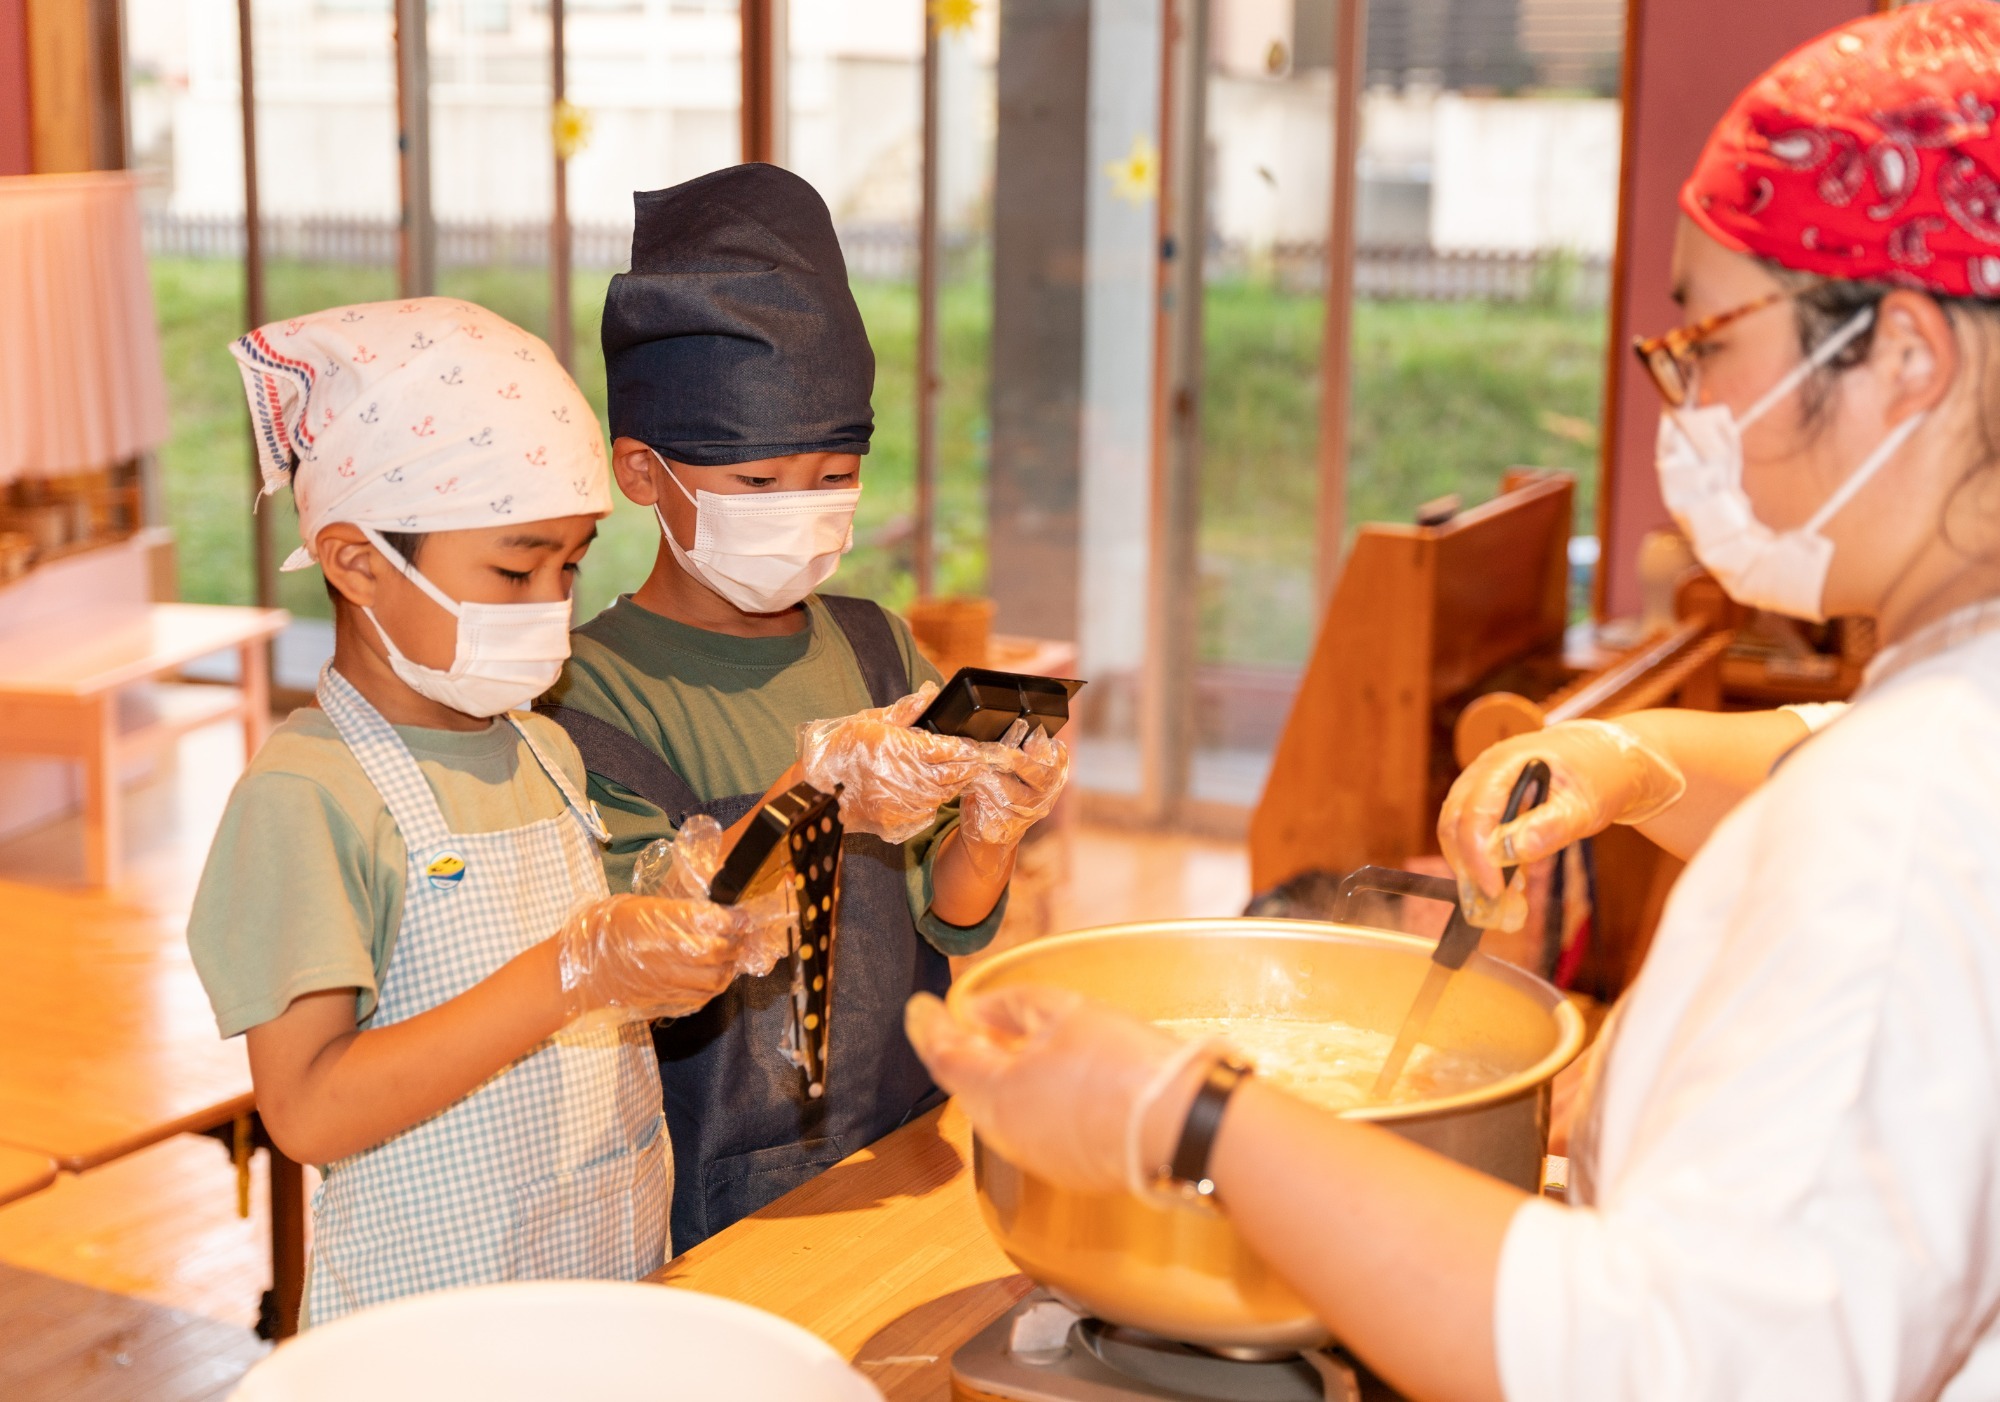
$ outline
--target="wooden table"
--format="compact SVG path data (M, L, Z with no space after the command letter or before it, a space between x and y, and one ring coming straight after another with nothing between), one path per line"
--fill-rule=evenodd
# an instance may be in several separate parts
M0 754L68 757L83 765L87 878L96 887L115 884L120 866L119 772L125 762L152 752L193 728L237 718L243 725L247 758L261 745L269 726L269 677L266 645L290 620L284 610L185 604L150 604L88 612L7 632L0 640ZM198 658L234 648L240 655L242 684L237 687L176 684L161 678Z
M266 1313L268 1334L282 1338L295 1331L305 1261L303 1171L266 1142L255 1119L251 1078L242 1039L221 1040L180 931L158 915L106 899L0 882L0 1144L44 1155L64 1171L80 1173L185 1132L231 1137L240 1120L255 1146L267 1149L271 1192L273 1295ZM217 1192L232 1191L228 1177L218 1173Z
M55 1181L58 1166L47 1155L0 1144L0 1206L43 1190Z
M1033 1286L1002 1253L986 1228L973 1193L969 1126L954 1104L947 1104L862 1151L671 1262L652 1280L732 1298L778 1314L819 1335L876 1382L890 1402L940 1402L951 1397L949 1362L952 1351L1022 1298Z

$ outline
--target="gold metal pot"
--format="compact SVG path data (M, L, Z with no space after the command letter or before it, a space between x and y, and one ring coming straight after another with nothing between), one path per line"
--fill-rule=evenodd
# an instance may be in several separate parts
M1163 1205L1131 1195L1071 1193L1025 1173L975 1140L975 1182L985 1218L1003 1249L1024 1272L1091 1316L1231 1353L1318 1347L1329 1335L1301 1298L1256 1256L1224 1216L1201 1206ZM952 1000L1022 983L1065 986L1147 1019L1256 1016L1332 1020L1393 1033L1422 980L1431 946L1415 938L1360 927L1279 920L1175 920L1108 927L1037 941L992 958L953 986ZM1531 1192L1538 1189L1548 1130L1549 1082L1583 1046L1583 1020L1553 986L1513 966L1478 953L1451 982L1424 1041L1476 1054L1509 1074L1475 1091L1445 1098L1347 1111Z

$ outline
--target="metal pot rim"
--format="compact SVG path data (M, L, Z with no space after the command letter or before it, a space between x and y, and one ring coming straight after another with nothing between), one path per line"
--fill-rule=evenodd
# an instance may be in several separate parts
M1257 917L1216 917L1132 922L1093 927L1037 939L994 956L954 981L947 998L955 1004L978 992L995 977L1045 951L1138 935L1201 935L1206 938L1282 937L1300 942L1372 943L1400 947L1427 961L1433 942L1399 932L1339 923ZM1511 1075L1460 1094L1398 1105L1358 1107L1340 1112L1341 1118L1386 1123L1426 1119L1485 1107L1538 1091L1580 1054L1586 1037L1582 1016L1558 988L1530 972L1480 951L1469 960L1464 968L1517 989L1539 1003L1556 1024L1556 1044L1537 1062Z

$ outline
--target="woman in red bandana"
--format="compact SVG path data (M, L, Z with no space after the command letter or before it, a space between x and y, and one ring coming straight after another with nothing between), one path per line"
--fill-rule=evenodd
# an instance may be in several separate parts
M1942 0L1847 25L1791 54L1742 95L1715 132L1685 190L1674 287L1688 322L1639 346L1665 400L1658 458L1664 496L1705 565L1742 601L1804 617L1871 616L1887 646L1846 712L1717 720L1654 713L1619 724L1559 727L1473 767L1453 793L1442 835L1483 915L1501 917L1498 866L1614 820L1632 822L1693 854L1641 974L1613 1021L1575 1137L1570 1203L1532 1198L1366 1125L1316 1110L1145 1025L1053 989L910 1006L912 1040L985 1137L1034 1172L1078 1188L1158 1187L1165 1163L1209 1180L1225 1213L1363 1361L1405 1395L1433 1400L2000 1399L2000 300L2000 5ZM1491 809L1530 752L1552 760L1558 791L1531 824L1500 827Z

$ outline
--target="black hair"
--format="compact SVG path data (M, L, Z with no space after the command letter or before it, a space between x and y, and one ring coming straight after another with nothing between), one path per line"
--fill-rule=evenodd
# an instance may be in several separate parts
M428 533L422 532L402 532L380 531L381 538L399 554L407 565L414 568L420 551ZM344 597L329 580L323 578L323 583L330 600L338 607L345 603Z
M1842 279L1798 272L1764 260L1784 288L1792 294L1797 335L1802 355L1807 355L1864 309L1878 313L1867 326L1810 376L1801 388L1802 418L1810 433L1823 429L1840 374L1865 362L1872 350L1881 303L1896 287L1886 282ZM1988 375L1990 354L2000 335L2000 301L1944 295L1914 288L1934 300L1956 332L1984 324L1987 334L1974 337L1966 355L1967 372L1983 382ZM1979 393L1971 440L1973 460L1947 500L1942 528L1948 535L1951 505L1961 493L1994 475L1989 471L2000 462L2000 394ZM1999 502L1985 515L2000 515Z
M403 559L410 567L415 567L420 549L427 537L427 533L419 532L397 532L381 531L380 535Z
M1795 327L1802 356L1808 356L1862 310L1877 310L1892 288L1881 282L1838 279L1794 271L1769 260L1762 260L1791 296ZM1809 429L1817 431L1823 424L1840 374L1865 362L1872 349L1876 323L1873 319L1833 356L1810 375L1800 389L1802 416Z

